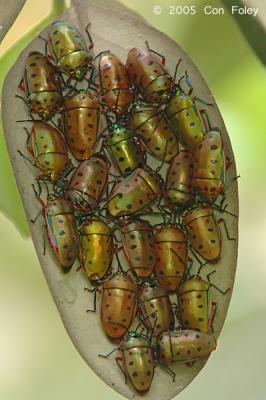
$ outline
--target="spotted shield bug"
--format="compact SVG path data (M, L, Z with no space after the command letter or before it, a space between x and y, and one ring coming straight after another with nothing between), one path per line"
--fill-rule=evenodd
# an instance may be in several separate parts
M28 135L27 144L27 149L34 161L32 161L19 151L18 152L32 163L36 167L40 169L43 173L43 174L37 178L47 178L53 182L57 181L67 168L70 163L65 142L61 134L58 130L46 123L41 121L35 121L29 133L26 129Z
M194 98L178 90L172 96L166 106L165 110L165 114L170 125L173 130L177 135L180 141L190 152L194 152L198 143L202 141L204 134L203 126L201 120L200 114L195 104Z
M80 245L79 257L81 266L85 272L86 276L92 281L99 281L104 278L104 277L111 266L114 252L112 230L102 219L93 218L83 223L79 229Z
M100 301L101 303L101 320L104 331L111 339L118 339L123 337L128 330L136 315L137 299L137 287L130 277L125 274L116 274L104 282L102 286L102 293Z
M108 111L112 111L120 115L122 115L126 113L129 107L134 100L134 96L126 67L120 60L117 56L109 52L100 53L101 57L99 64L99 70L100 86L101 90L102 100Z
M225 155L222 138L220 132L215 130L211 130L206 133L202 141L197 146L194 154L194 158L193 179L192 183L196 191L204 197L208 201L212 203L214 202L219 194L224 194L225 172Z
M108 209L111 215L115 217L130 215L132 215L146 208L154 202L160 195L160 177L148 168L142 169L138 168L132 173L121 181L114 189L110 195L110 199L108 203Z
M146 221L142 220L136 220L131 222L126 222L121 228L122 239L123 249L130 266L137 276L141 277L145 277L150 276L154 268L156 259L155 252L155 248L153 230L152 226Z
M139 91L145 101L149 103L161 103L167 101L170 93L173 89L174 84L172 78L165 69L163 65L164 63L164 57L161 62L158 56L152 54L152 51L140 49L141 48L134 48L129 51L126 64L129 74L131 80L134 85Z
M170 299L167 293L164 289L157 287L143 287L140 292L139 297L139 304L140 312L143 318L143 322L147 329L157 336L163 332L173 329L175 320Z
M35 113L39 115L42 120L47 120L60 111L63 100L61 89L61 80L56 68L51 64L46 56L36 51L34 51L28 55L25 66L24 76L20 83L19 87L25 92L27 105L29 106L31 113Z
M180 151L172 160L170 164L169 168L167 172L166 185L166 198L171 204L176 205L182 208L187 206L193 201L192 184L193 163L192 154L187 151Z
M85 160L76 168L66 192L66 197L71 201L72 201L75 209L84 212L89 211L97 207L103 196L107 187L108 177L108 165L104 157L100 154L94 154L90 159Z
M163 226L155 230L154 239L155 239L157 260L155 266L155 270L158 282L161 287L168 291L175 291L180 283L184 275L186 266L188 260L187 253L187 242L184 233L177 226L173 226Z
M143 153L140 147L138 139L134 131L121 125L116 124L111 127L109 134L106 139L105 143L111 155L112 160L119 171L122 175L126 175L134 171L135 169L144 167L145 163Z
M192 248L197 251L198 254L206 260L213 263L218 261L220 257L221 251L221 235L219 227L217 224L215 216L212 208L204 206L199 205L187 211L183 219L183 225L185 226L187 237Z
M97 135L99 130L100 118L100 103L95 96L87 93L79 93L70 98L66 98L63 105L64 117L64 133L71 152L76 159L80 161L88 159L94 152L97 142Z
M167 121L158 107L152 106L153 105L136 104L131 110L129 125L136 131L147 151L153 156L158 159L168 162L179 152L179 146L177 138L175 134L171 129Z
M77 80L81 80L85 77L86 73L91 66L91 64L93 57L91 49L92 49L93 45L87 28L85 28L91 42L88 49L85 42L78 30L64 21L57 21L52 24L49 34L48 42L50 51L55 62L60 70L64 73Z

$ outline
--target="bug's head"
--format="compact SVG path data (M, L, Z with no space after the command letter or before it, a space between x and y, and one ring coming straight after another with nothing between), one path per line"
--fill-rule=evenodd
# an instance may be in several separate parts
M82 81L80 80L84 79L86 72L83 68L77 68L74 73L75 78L79 81Z

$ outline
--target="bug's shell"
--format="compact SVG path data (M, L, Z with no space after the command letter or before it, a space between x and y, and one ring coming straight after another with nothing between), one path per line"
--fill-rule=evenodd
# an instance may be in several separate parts
M175 321L170 299L167 293L164 289L157 287L147 287L142 289L139 296L140 308L144 318L143 319L145 325L148 330L153 330L154 335L158 335L165 331L173 329Z
M117 274L104 282L103 286L101 302L101 319L103 328L105 332L110 338L115 339L122 338L129 328L135 317L136 312L137 292L137 287L129 277L125 275L121 275Z
M98 205L102 198L106 189L108 180L108 165L103 156L96 154L89 159L84 161L77 167L71 180L66 195L69 200L73 202L75 209L82 211L88 211L94 208Z
M185 270L185 266L187 263L187 245L184 233L178 228L174 226L165 226L167 227L162 227L156 230L154 237L156 246L157 260L155 266L155 270L158 282L161 287L168 291L175 291L184 275Z
M126 113L129 107L134 101L134 96L131 87L131 85L126 67L120 60L117 56L111 53L107 53L101 57L99 65L99 71L101 91L103 101L106 105L109 110L117 113L121 115Z
M198 276L192 276L182 284L181 284L177 290L178 301L179 311L179 318L181 323L185 329L193 329L201 332L208 333L210 326L212 322L211 310L210 289L210 283L203 280Z
M64 133L71 152L76 159L80 161L86 160L92 155L96 145L97 136L99 128L100 114L100 103L95 96L85 93L75 95L69 99L65 99L63 107L64 111Z
M72 205L67 200L61 199L56 199L54 200L49 200L43 209L43 213L45 220L45 224L48 238L52 249L62 267L68 270L73 264L78 254L78 235L76 222Z
M57 180L59 176L63 173L69 164L69 160L66 146L62 136L58 130L46 123L41 121L35 121L31 130L29 139L28 150L34 158L36 166L53 182Z
M150 154L158 159L168 162L178 153L179 149L178 139L161 112L158 108L150 105L136 105L132 111L129 123L132 129L134 129L138 134L146 149Z
M153 379L154 371L154 367L153 352L150 344L147 339L141 337L137 338L132 337L120 344L120 348L123 353L124 359L124 369L126 374L134 388L139 392L143 392L148 391L150 387Z
M108 209L111 215L117 217L134 214L148 207L152 201L159 197L160 193L160 176L147 169L140 169L138 168L132 173L118 184L110 195L110 200L108 204Z
M26 61L24 75L21 84L21 88L26 92L26 99L33 113L37 113L42 119L46 120L59 111L60 111L63 100L60 83L60 77L55 67L51 64L46 56L38 52L34 51L29 54Z
M202 206L198 206L197 208L187 211L187 212L183 219L183 224L185 225L187 236L191 246L195 250L206 260L213 263L219 260L221 252L221 237L220 230L217 224L212 208Z
M143 154L140 147L139 142L134 131L130 129L123 126L115 125L108 135L106 142L113 161L118 170L124 175L130 173L138 168L144 167L144 163L145 165Z
M173 89L173 83L172 79L157 57L153 55L148 51L138 48L134 48L129 51L126 64L131 81L141 94L146 102L151 103L160 103L168 101L170 91Z
M97 280L101 279L105 276L111 265L113 256L113 239L111 230L106 223L99 219L93 218L93 219L83 224L79 230L80 240L80 247L79 256L81 265L87 276L91 280Z
M49 49L55 61L62 72L66 74L74 77L79 80L83 79L93 58L92 53L87 47L85 42L78 30L64 21L58 21L52 24L49 34Z
M193 162L192 158L192 154L187 151L182 151L174 157L171 162L169 169L167 173L166 186L166 196L170 203L183 207L188 205L193 201L192 186Z
M123 226L122 231L122 237L123 249L126 255L126 257L131 267L139 277L148 277L152 272L154 268L156 258L155 254L155 250L153 230L152 226L146 221L140 221L132 222Z
M216 341L214 337L208 334L198 332L194 330L176 330L171 332L164 332L160 337L158 344L158 352L159 358L164 364L168 365L174 363L189 363L200 359L209 356L211 352L216 349Z
M196 191L202 195L208 202L214 202L218 195L224 193L225 169L225 155L222 138L220 132L213 130L206 133L201 143L197 147L194 154L194 158L193 179L192 183Z
M176 92L170 99L165 109L165 114L173 131L176 133L180 141L190 152L194 152L198 143L202 141L204 133L199 113L194 103L193 98L184 94L185 93Z

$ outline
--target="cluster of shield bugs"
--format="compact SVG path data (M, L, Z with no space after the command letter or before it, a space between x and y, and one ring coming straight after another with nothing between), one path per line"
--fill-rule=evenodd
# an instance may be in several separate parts
M176 380L175 364L184 364L190 366L209 355L217 346L214 332L215 316L219 310L218 303L213 300L216 290L225 296L231 288L219 288L215 283L215 264L223 257L221 228L227 241L234 241L225 222L220 216L225 212L236 218L225 206L227 182L226 173L230 165L220 130L212 126L206 109L212 105L194 95L188 72L177 78L178 67L173 77L166 69L164 57L148 47L130 49L125 63L108 49L94 56L92 39L87 27L88 44L76 28L63 21L57 21L51 27L42 52L32 51L26 59L24 75L18 87L25 93L21 97L29 110L29 119L24 121L27 138L25 148L17 151L32 164L35 174L33 189L42 211L31 221L36 224L40 213L50 246L61 268L67 273L76 260L79 266L76 273L83 273L88 282L88 302L93 300L93 305L87 310L89 318L97 318L98 313L103 332L117 346L107 354L98 354L105 359L118 351L115 360L125 378L137 392L147 393L153 381L155 367L160 366ZM203 102L205 110L199 107Z

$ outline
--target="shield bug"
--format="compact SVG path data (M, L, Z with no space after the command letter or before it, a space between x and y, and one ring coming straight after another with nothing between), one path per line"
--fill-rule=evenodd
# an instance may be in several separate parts
M120 60L117 56L109 52L103 52L105 53L100 53L101 57L99 64L99 75L102 100L108 111L112 111L120 115L125 114L130 106L134 101L134 96L126 67Z
M146 208L153 203L160 195L160 176L147 168L143 169L138 168L132 173L121 181L114 189L110 195L110 199L108 203L108 209L111 215L115 217L119 217L134 214Z
M143 317L143 323L148 330L153 332L154 335L158 335L165 331L173 329L175 320L170 298L165 290L161 288L157 287L143 287L140 292L139 297L139 306L140 312Z
M156 252L157 258L155 266L155 270L158 282L161 287L168 291L172 291L176 290L184 275L186 266L188 260L187 251L187 242L184 233L177 226L171 225L169 226L163 226L156 229L154 236L156 247Z
M185 228L187 235L188 240L192 248L202 257L207 261L213 263L218 261L220 257L221 251L221 235L220 230L218 225L212 208L204 206L199 205L187 211L184 217L182 222Z
M70 98L65 99L63 107L64 113L64 133L71 152L76 159L80 161L88 159L93 153L96 146L100 119L100 103L95 96L87 93L79 93Z
M199 275L192 276L179 286L177 290L179 312L178 315L180 322L185 329L193 329L204 333L208 333L211 327L217 307L217 304L211 301L211 287L213 287L221 293L226 294L230 289L223 291L210 282L210 275L215 272L214 270L212 273L207 275L208 281L204 281Z
M202 141L197 146L194 154L194 158L193 179L192 183L196 191L201 195L209 202L214 202L219 194L224 194L225 172L225 154L223 146L223 143L220 132L215 130L211 130L206 133Z
M108 165L104 157L100 154L95 154L90 158L82 162L76 169L72 177L66 192L66 197L71 201L72 201L75 209L84 212L89 211L97 207L104 194L108 184Z
M130 129L120 125L114 124L111 128L109 133L106 139L105 143L111 155L112 160L117 168L123 175L127 175L136 169L144 167L144 157L137 138L134 131Z
M174 85L173 80L164 67L165 58L163 57L159 58L159 54L149 49L145 50L138 48L134 48L129 51L126 64L131 81L138 90L146 102L151 103L162 103L167 101L170 93L173 89Z
M126 383L128 379L136 391L141 392L147 392L151 385L154 374L154 366L153 351L150 340L147 336L141 335L135 331L131 331L126 334L125 339L120 343L119 347L113 350L108 355L100 355L98 356L106 358L119 349L122 353L122 356L116 356L116 362L124 375ZM121 366L121 361L124 364Z
M102 285L101 306L101 320L104 331L110 338L115 339L122 338L129 328L135 317L137 304L137 287L130 277L125 274L120 274L118 273L106 280Z
M53 182L57 181L58 179L64 172L70 163L68 156L66 145L61 134L58 130L46 123L41 121L35 121L30 132L26 131L28 135L27 144L27 149L33 158L33 162L22 153L18 151L21 155L29 161L36 167L40 169L43 173L39 178L47 178Z
M190 364L193 362L209 356L211 352L215 350L217 345L215 338L211 335L204 333L200 333L194 330L176 330L169 332L164 332L160 337L158 341L157 351L158 357L162 366L177 363L186 363ZM172 370L173 376L175 376L175 374Z
M45 227L50 245L54 254L65 271L68 271L73 265L78 254L78 237L77 226L73 208L71 203L64 199L49 199L45 204L41 198L40 200L40 195L33 186L35 194L42 207L42 212L45 223L44 227ZM35 219L30 221L34 223L38 217L40 212ZM45 246L44 251L45 253Z
M167 174L166 183L166 197L168 201L172 204L182 208L190 204L193 200L192 185L193 163L192 158L192 154L187 151L180 151L172 160L169 167Z
M92 281L99 281L104 277L111 266L113 257L113 241L112 230L102 219L93 218L85 222L82 225L79 229L80 244L79 257L81 266L85 272L87 277Z
M30 109L30 113L35 113L39 115L42 120L47 120L60 111L63 100L61 89L61 83L60 76L55 67L51 64L46 56L38 52L34 51L28 55L25 66L24 76L20 83L19 87L25 92L26 98L26 102Z
M171 97L165 108L165 114L170 125L173 130L177 135L180 141L192 154L195 150L197 145L202 141L204 134L203 124L202 123L199 110L197 108L195 102L195 98L185 94L181 90L177 90Z
M52 24L49 34L48 44L52 57L60 70L67 75L78 80L82 80L85 76L89 68L93 58L92 52L93 44L87 28L85 28L91 42L88 49L85 42L78 30L64 21L57 21Z
M121 231L122 244L124 252L129 263L131 269L135 272L137 276L141 277L145 277L150 276L154 268L156 258L155 254L155 250L153 230L152 226L147 221L141 220L136 220L131 222L127 222L122 226Z
M158 159L168 162L179 152L179 146L177 138L175 134L171 129L161 110L154 106L141 104L136 104L132 109L129 124L137 133L146 149L151 155Z

